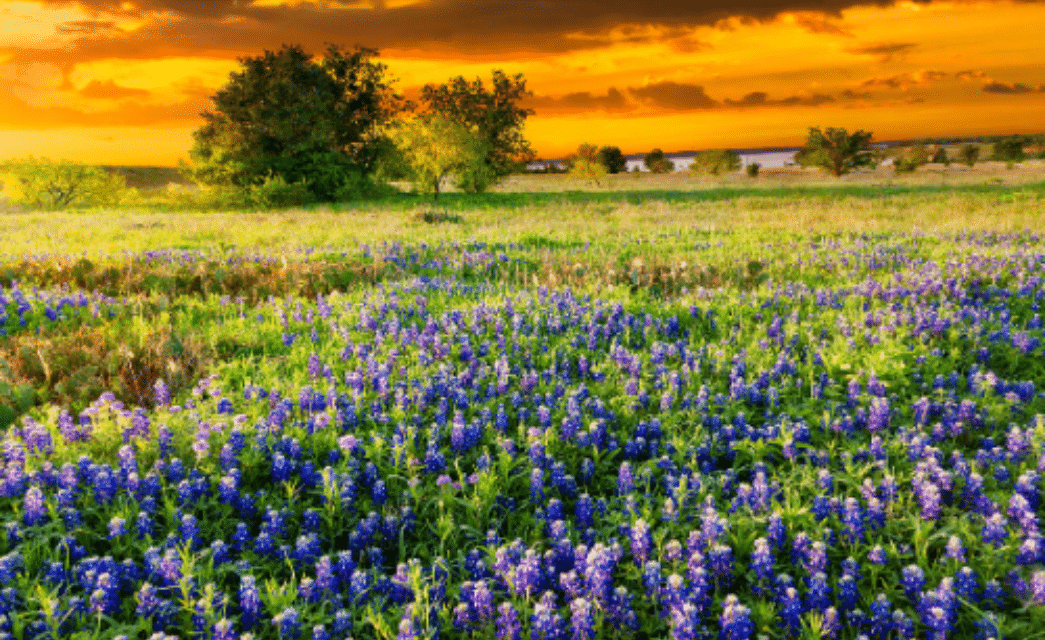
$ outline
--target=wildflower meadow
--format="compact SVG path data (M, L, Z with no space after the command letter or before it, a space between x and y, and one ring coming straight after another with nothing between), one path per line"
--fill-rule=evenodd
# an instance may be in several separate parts
M77 251L5 258L7 276L0 291L0 341L12 345L0 394L8 422L0 455L0 638L520 640L817 638L847 640L1045 638L1045 505L1045 365L1041 307L1045 298L1045 238L1031 231L895 230L864 232L713 232L684 223L574 241L420 238L283 249L216 247L135 251L80 258ZM71 363L44 349L74 334L106 347L95 362ZM164 340L149 368L135 358L152 335ZM121 381L121 386L77 396L88 380ZM211 354L187 374L178 353Z

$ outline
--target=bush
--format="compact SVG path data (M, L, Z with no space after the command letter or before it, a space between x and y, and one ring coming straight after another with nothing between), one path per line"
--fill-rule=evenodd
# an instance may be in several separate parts
M744 168L748 176L752 178L757 178L761 167L760 163L754 162L749 164Z
M719 175L724 172L729 172L738 171L741 166L741 162L739 154L735 151L729 150L716 150L714 151L703 151L696 154L690 168L691 175L702 174Z
M1024 147L1027 141L1023 136L1011 136L995 143L993 147L991 159L997 161L1005 162L1010 164L1022 161L1026 159L1026 155L1024 151Z
M30 157L11 160L0 165L0 174L4 183L4 192L13 204L20 204L32 209L51 210L75 207L108 206L129 200L137 194L136 190L127 188L124 176L110 174L100 167L80 165L67 161L55 161L45 158Z
M604 165L609 173L614 174L620 173L627 170L627 160L622 153L618 146L604 146L598 150L598 159L600 163Z
M600 161L598 148L594 145L585 143L579 146L576 154L571 157L571 162L570 175L594 184L599 185L601 180L607 175L607 167Z
M948 167L951 162L951 160L948 156L945 149L942 147L938 147L935 151L931 159L931 163L936 164L942 164Z
M911 173L929 162L929 157L924 145L919 144L907 149L898 157L894 159L893 164L896 173L900 174L905 173Z
M644 164L651 173L669 173L675 171L675 164L669 159L665 158L663 151L659 148L655 148L648 154L644 158Z
M966 143L961 146L958 152L958 157L960 161L970 167L974 166L980 155L980 149L977 145L970 143Z

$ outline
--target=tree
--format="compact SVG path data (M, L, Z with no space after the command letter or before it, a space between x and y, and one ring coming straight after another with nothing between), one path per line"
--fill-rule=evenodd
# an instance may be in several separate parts
M1004 162L1011 164L1025 160L1026 156L1024 150L1024 146L1027 142L1026 138L1016 135L994 142L991 159Z
M577 152L571 159L570 175L580 178L598 185L607 173L607 168L600 160L600 152L597 146L592 144L584 143L579 146Z
M644 157L644 164L651 173L666 173L673 172L675 168L673 162L669 159L665 157L663 152L660 148L656 148Z
M500 70L493 70L490 90L479 77L470 83L461 75L444 84L427 84L422 89L422 102L426 112L456 121L473 130L488 143L489 149L485 162L493 178L500 178L520 169L535 156L523 134L523 129L527 116L534 114L533 110L519 106L519 101L533 94L526 89L526 81L521 73L510 77Z
M961 146L958 152L958 157L960 161L970 167L974 166L979 157L980 149L977 145L970 143L966 143Z
M605 146L598 150L598 159L605 167L610 174L615 174L623 172L627 170L627 160L618 147L614 146Z
M739 171L741 167L741 160L738 152L731 150L716 150L712 151L703 151L696 154L689 170L692 175L702 174L719 175L724 172L730 172Z
M323 62L316 62L298 46L285 46L280 52L265 51L264 56L239 58L243 70L230 74L228 83L212 97L215 110L201 113L206 123L192 135L195 142L189 154L195 166L183 165L183 173L200 184L246 187L259 184L268 176L279 176L287 183L306 182L317 199L332 200L340 188L372 172L384 127L405 105L385 76L386 66L374 61L377 51L359 47L347 53L330 44Z
M745 166L746 173L749 177L753 178L757 178L759 174L761 168L761 164L757 162L753 162Z
M115 204L134 192L127 189L125 178L117 174L110 174L100 167L79 165L68 161L57 161L29 156L25 158L10 160L0 165L0 178L4 183L4 191L13 203L22 204L36 210L53 210L71 207L103 206Z
M437 202L443 181L452 174L457 177L459 186L463 180L475 179L474 174L489 171L485 161L490 146L482 136L456 121L441 116L425 114L403 123L393 131L392 137L411 170L415 183L420 191L434 194L433 202Z
M923 144L917 144L907 149L899 156L894 159L893 164L896 173L912 173L919 167L929 163L929 156Z
M830 127L823 131L818 127L810 127L805 149L794 157L803 166L815 166L829 171L837 177L850 172L861 166L874 166L874 158L867 148L873 134L859 130L851 134L844 128L834 128Z
M937 147L930 161L932 164L943 164L946 166L950 166L951 160L944 147Z

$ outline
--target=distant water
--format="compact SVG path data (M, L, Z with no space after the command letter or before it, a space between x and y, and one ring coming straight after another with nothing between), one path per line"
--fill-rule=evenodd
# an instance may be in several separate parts
M792 163L794 155L799 149L787 149L783 150L755 151L740 151L742 167L758 162L762 168L780 168ZM674 162L676 171L688 170L694 159L694 154L666 154L666 157ZM641 172L647 170L643 162L643 156L627 157L627 170L630 171L637 166ZM532 169L541 167L544 163L532 163L528 166Z

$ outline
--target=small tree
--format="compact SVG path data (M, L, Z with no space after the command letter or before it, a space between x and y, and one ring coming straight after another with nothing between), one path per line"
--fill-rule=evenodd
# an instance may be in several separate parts
M759 174L761 168L761 164L757 162L753 162L745 166L745 170L748 176L752 178L757 178Z
M674 163L669 159L665 157L663 152L660 148L656 148L644 157L644 164L651 173L669 173L675 170Z
M607 168L600 160L600 154L597 146L592 144L584 143L579 146L576 155L571 158L571 162L570 175L598 185L607 173Z
M944 147L938 147L933 154L931 159L931 163L936 164L942 164L945 166L950 166L951 160L946 151Z
M627 161L619 147L613 146L604 146L598 150L598 159L606 168L609 173L614 174L620 173L627 170Z
M464 125L444 117L427 115L417 117L402 124L393 131L393 140L411 169L412 176L419 191L433 194L433 202L437 202L443 181L452 174L457 174L459 186L463 180L476 179L476 175L486 171L485 160L490 147L483 138Z
M836 178L863 166L874 166L874 158L867 148L873 134L859 130L851 134L844 128L828 128L822 131L817 127L810 127L806 148L795 156L797 161L803 166L813 166L830 171Z
M960 161L970 167L974 166L980 155L980 150L979 146L971 143L966 143L961 146L958 152L958 157Z
M929 162L929 157L924 145L919 144L905 150L901 155L894 159L893 164L896 173L911 173Z
M713 151L703 151L696 154L690 168L691 175L703 174L720 175L721 173L739 171L741 164L740 155L734 150L715 150Z
M506 176L525 167L535 156L523 133L526 118L535 112L531 109L523 107L518 104L533 93L526 89L526 81L522 73L509 76L501 70L494 70L489 89L479 77L471 83L461 75L444 84L428 84L423 87L421 100L425 111L464 124L486 142L489 150L484 160L489 169L485 174L492 176L487 182Z
M1024 146L1027 141L1023 136L1011 136L995 143L993 147L991 159L997 161L1005 162L1011 164L1025 160L1026 156L1024 150Z
M111 174L99 167L79 165L68 161L55 161L45 158L30 157L12 160L0 164L0 178L4 183L4 191L12 203L24 205L37 210L53 210L71 207L103 206L115 204L134 192L127 189L124 176Z

